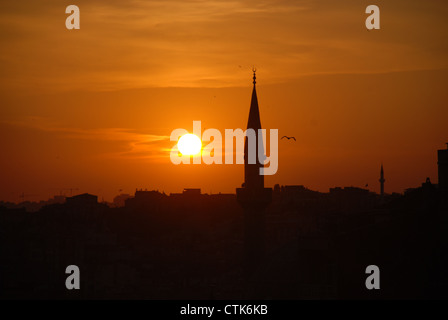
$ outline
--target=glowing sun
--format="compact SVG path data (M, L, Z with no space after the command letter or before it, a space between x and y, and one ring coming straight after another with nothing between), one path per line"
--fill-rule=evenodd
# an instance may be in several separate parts
M182 155L194 155L198 154L201 150L202 146L202 143L199 137L194 134L189 133L182 136L178 141L178 148Z

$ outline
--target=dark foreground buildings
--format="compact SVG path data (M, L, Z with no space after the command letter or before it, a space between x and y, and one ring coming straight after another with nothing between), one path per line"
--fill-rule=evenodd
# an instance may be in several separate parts
M410 189L403 195L378 195L367 190L353 187L333 188L327 193L316 192L303 186L275 186L273 190L264 187L264 181L254 174L259 165L245 166L245 184L234 194L203 195L199 189L186 189L183 193L167 195L156 191L137 190L133 197L124 196L121 207L110 207L98 202L97 196L85 194L67 198L64 203L50 203L34 213L4 204L0 208L0 299L87 299L98 298L133 299L359 299L448 298L448 208L446 188L447 149L438 152L439 185L432 184L429 179L418 188ZM65 269L68 265L78 265L81 273L81 290L67 290ZM369 264L380 267L381 290L367 290L365 269ZM261 128L254 85L248 128Z

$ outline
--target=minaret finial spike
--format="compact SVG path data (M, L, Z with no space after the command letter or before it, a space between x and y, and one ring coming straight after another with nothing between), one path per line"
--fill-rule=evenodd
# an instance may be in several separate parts
M255 86L256 82L256 68L254 67L252 68L253 74L253 83Z

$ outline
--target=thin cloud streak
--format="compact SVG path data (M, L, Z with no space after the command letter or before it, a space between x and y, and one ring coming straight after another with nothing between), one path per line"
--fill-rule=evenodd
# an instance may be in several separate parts
M169 136L139 133L125 128L102 128L86 129L57 126L54 122L42 117L30 117L23 121L0 121L2 123L7 125L16 126L52 133L67 139L86 140L102 142L115 142L126 150L114 151L101 156L120 157L130 159L159 158L169 156L165 151L165 147L169 142Z

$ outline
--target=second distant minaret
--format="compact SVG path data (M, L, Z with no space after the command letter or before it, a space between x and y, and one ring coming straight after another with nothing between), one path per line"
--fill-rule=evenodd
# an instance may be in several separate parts
M385 183L384 174L383 166L381 163L380 180L379 178L380 186L380 193L381 197L384 197L384 181Z

